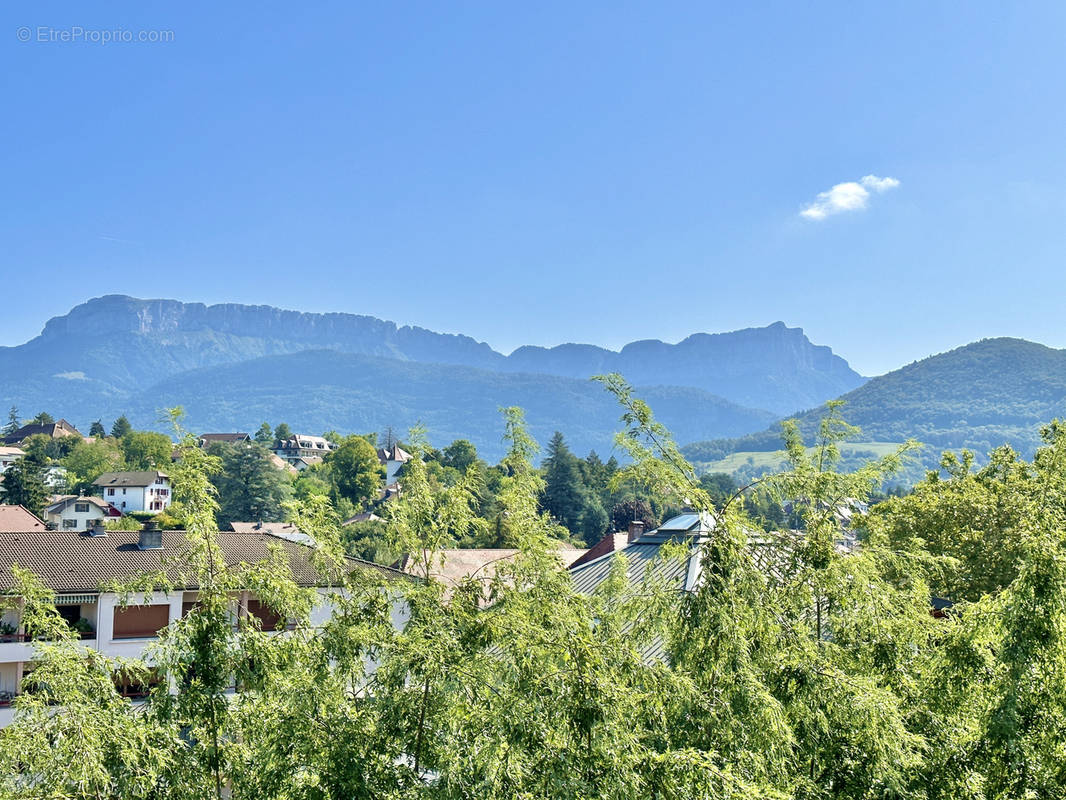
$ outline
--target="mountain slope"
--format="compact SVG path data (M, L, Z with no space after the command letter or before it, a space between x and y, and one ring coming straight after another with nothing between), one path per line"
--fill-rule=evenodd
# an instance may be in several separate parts
M317 432L332 429L361 432L379 431L390 425L401 431L419 422L426 426L432 443L441 446L458 437L471 439L483 455L494 460L502 455L500 406L518 405L525 409L531 432L544 444L555 430L562 430L575 451L609 453L622 409L596 382L559 377L519 373L507 374L453 365L425 364L327 351L309 351L304 353L260 358L238 364L192 370L167 379L130 398L123 406L136 426L152 427L165 407L183 405L191 429L254 430L263 421L286 421L295 429ZM651 387L638 390L666 423L688 438L718 435L735 435L763 426L773 418L769 413L743 408L695 388Z
M687 386L711 392L739 404L784 413L797 407L817 404L859 385L864 380L828 348L812 345L800 330L779 324L725 334L696 334L675 345L654 341L633 342L617 352L590 345L565 345L554 348L521 347L508 357L467 336L443 334L353 314L311 314L268 307L227 304L209 306L168 300L145 300L112 295L91 300L48 322L41 335L21 346L0 348L0 403L31 410L55 406L55 397L66 397L73 405L64 413L95 416L101 400L119 398L186 370L319 349L423 363L451 364L512 373L537 373L582 379L606 371L621 371L633 384Z
M813 345L799 328L789 328L778 322L764 328L750 328L723 334L695 334L674 345L655 340L638 341L625 345L619 353L588 345L563 345L550 349L530 346L519 348L507 359L504 369L580 377L607 372L619 372L635 384L677 384L683 377L685 384L706 389L743 405L771 410L783 416L796 408L816 405L861 385L864 379L828 347Z
M935 355L876 378L842 396L844 419L861 427L863 441L901 441L911 436L928 445L925 463L934 463L941 449L971 448L980 454L1007 442L1028 455L1037 446L1039 426L1053 418L1066 415L1066 352L1019 339L999 338L979 341L942 354ZM732 441L696 442L683 448L689 459L707 462L733 452L779 450L781 444L778 425L768 430ZM796 416L807 436L812 434L823 411L814 409Z

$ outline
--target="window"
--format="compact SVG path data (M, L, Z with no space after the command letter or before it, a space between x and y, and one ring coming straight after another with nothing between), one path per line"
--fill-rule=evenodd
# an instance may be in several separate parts
M286 627L284 619L271 608L257 599L249 599L247 609L249 616L256 617L259 621L261 630L266 631L275 631Z
M75 513L89 513L89 503L75 503Z
M108 496L114 496L115 494L115 489L113 488L108 488L107 492Z
M169 622L169 612L170 608L168 604L142 606L129 606L125 608L115 608L114 616L113 639L151 638L156 636L159 630L166 627Z
M77 527L77 519L62 519L62 527L65 529L73 529Z

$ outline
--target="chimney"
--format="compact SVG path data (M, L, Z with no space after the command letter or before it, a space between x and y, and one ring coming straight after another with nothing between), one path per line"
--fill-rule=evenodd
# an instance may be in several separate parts
M644 529L644 525L643 521L637 520L629 522L628 529L628 542L632 542L638 539L643 535Z
M138 549L142 550L157 549L162 549L161 532L157 523L151 520L144 523L140 532L138 543Z
M96 520L91 528L87 532L88 536L93 537L107 537L107 530L102 520Z

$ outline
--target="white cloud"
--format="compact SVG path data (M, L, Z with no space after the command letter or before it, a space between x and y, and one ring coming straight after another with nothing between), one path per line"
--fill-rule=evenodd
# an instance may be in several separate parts
M864 210L872 193L881 193L900 186L900 180L890 177L883 178L873 175L867 175L856 181L851 181L837 184L827 191L820 192L813 201L800 211L800 215L806 219L821 220L828 216L848 211Z

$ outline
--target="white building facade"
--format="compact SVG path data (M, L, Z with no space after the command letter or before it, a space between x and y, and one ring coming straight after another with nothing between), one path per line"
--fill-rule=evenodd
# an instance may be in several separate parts
M101 498L112 505L123 514L131 512L141 512L160 513L172 503L172 485L169 476L160 471L140 471L136 472L116 472L104 473L92 483Z
M196 590L181 587L137 597L137 604L122 605L118 595L95 588L110 580L126 580L163 567L183 551L185 540L183 531L159 531L150 523L141 531L98 531L96 536L61 530L0 533L0 595L14 591L10 567L15 562L37 574L44 584L55 592L55 608L80 637L81 646L111 657L140 658L162 630L188 613L199 598ZM255 563L269 557L271 546L280 546L299 585L316 587L322 601L313 608L310 623L317 628L327 622L332 612L331 598L340 590L324 586L310 560L310 547L295 540L260 532L252 533L220 532L217 539L228 563ZM10 723L14 716L14 700L34 666L34 643L24 628L17 600L6 608L0 607L0 728ZM257 617L263 630L281 632L289 629L289 622L280 618L248 591L232 592L234 622L249 614ZM381 570L396 578L400 573L378 565L352 559L347 568ZM120 692L132 698L143 696L149 687L116 684ZM398 604L393 609L393 623L401 627L406 620L406 608Z

